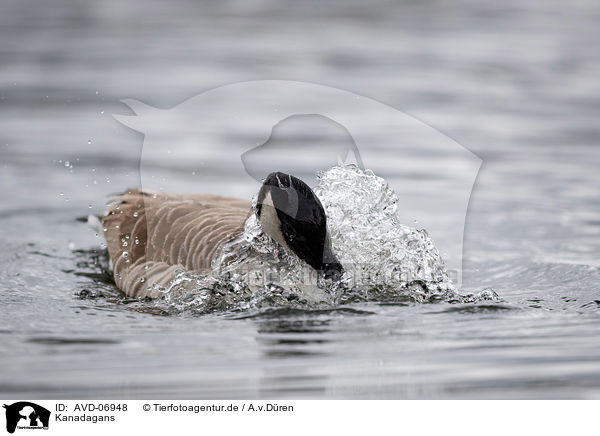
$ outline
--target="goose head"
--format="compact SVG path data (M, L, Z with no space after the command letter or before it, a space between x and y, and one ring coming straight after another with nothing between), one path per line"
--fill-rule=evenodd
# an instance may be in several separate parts
M322 204L308 185L294 176L279 172L275 172L268 175L259 191L256 208L256 214L264 232L279 244L316 270L323 273L328 278L338 279L343 272L343 268L333 253L327 229L326 216Z

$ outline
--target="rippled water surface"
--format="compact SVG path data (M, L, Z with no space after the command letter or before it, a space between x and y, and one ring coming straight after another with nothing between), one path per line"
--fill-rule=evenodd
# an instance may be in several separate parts
M177 0L166 10L162 1L91 4L60 0L49 6L9 0L0 13L0 241L0 396L7 398L278 398L600 398L600 147L600 53L597 49L600 8L596 2L481 2L477 1L388 3L248 2L195 3ZM350 301L325 308L262 307L208 313L124 298L105 275L102 239L74 218L100 212L109 194L140 184L139 161L142 136L118 124L109 114L130 112L119 100L131 96L160 107L169 107L201 91L227 83L266 78L297 80L326 84L365 95L409 113L476 153L483 161L471 198L465 228L462 294L475 294L491 288L499 295L493 299ZM418 203L420 191L447 202L461 171L445 172L434 166L427 180L387 159L394 147L374 147L379 176L395 181L400 206ZM216 187L238 132L234 127L217 138L206 173L208 186ZM283 141L345 141L341 136L318 136L313 122L286 125ZM444 228L456 224L450 208L440 207L428 229L444 245ZM177 169L158 159L147 163L157 176L178 183L187 167ZM237 175L229 173L231 195L236 192ZM422 158L418 147L410 158Z

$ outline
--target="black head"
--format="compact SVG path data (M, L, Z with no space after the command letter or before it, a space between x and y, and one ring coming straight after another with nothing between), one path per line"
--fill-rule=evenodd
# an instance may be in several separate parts
M330 240L327 231L326 217L322 204L308 185L298 178L279 172L268 174L258 194L256 212L263 230L277 242L285 248L294 253L316 270L324 272L326 276L332 276L336 278L343 272L343 268L332 252Z

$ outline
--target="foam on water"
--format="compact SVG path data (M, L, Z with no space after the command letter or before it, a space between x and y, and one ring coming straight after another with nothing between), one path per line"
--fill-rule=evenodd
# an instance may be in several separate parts
M457 292L446 271L444 262L426 230L409 227L399 221L397 213L398 197L386 182L369 170L362 170L354 165L334 167L318 175L318 184L314 190L326 210L328 228L334 252L346 270L338 283L325 279L293 254L289 253L263 232L256 216L252 214L246 222L243 234L223 246L215 258L211 275L196 275L182 270L163 292L171 309L182 310L207 311L258 308L272 306L295 307L322 307L360 301L458 301L463 302L496 298L494 292L484 292L477 295L462 295Z

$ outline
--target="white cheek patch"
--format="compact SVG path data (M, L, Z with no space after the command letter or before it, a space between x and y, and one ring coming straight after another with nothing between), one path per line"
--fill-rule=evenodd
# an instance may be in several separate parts
M281 223L277 215L277 212L274 206L270 192L267 192L261 206L260 221L262 230L288 251L292 251L286 242L281 230Z

